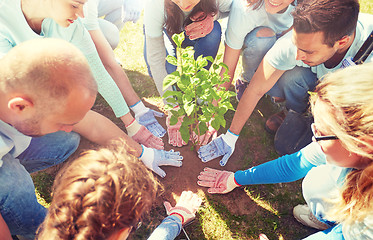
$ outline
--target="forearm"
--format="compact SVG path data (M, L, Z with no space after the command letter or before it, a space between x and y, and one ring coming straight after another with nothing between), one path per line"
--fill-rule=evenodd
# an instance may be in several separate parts
M133 88L126 74L117 62L114 54L110 45L107 41L101 30L91 30L89 32L93 41L95 45L100 58L105 68L117 85L128 105L132 105L140 100Z
M166 66L165 68L166 58L166 50L164 44L163 36L154 38L145 36L147 45L146 49L146 53L148 62L152 76L158 91L161 96L163 95L165 91L163 91L163 81L164 79L167 75Z
M91 110L86 115L79 123L75 125L73 130L89 140L93 142L104 146L112 143L112 141L118 140L122 138L130 149L134 150L134 154L137 158L141 155L142 151L141 145L136 142L131 138L116 125L111 121L107 118L100 114Z
M228 66L228 74L230 81L223 84L219 87L223 87L226 89L228 89L234 78L234 76L237 64L239 59L240 53L240 49L237 50L235 49L230 48L226 43L225 45L225 49L224 53L223 62L224 63ZM221 77L224 77L223 76L226 71L224 68L222 68L220 74Z
M245 123L251 115L262 96L272 88L284 72L273 67L263 59L256 72L250 82L248 86L243 94L241 99L238 105L230 127L232 133L239 134Z
M179 234L181 230L182 226L180 218L179 218L174 215L165 218L160 225L156 228L148 239L149 240L172 240L176 238Z
M318 151L313 154L309 154L314 146L309 145L302 150L290 155L286 155L279 158L251 168L244 171L239 171L235 172L235 179L237 183L241 185L264 184L269 184L285 182L290 182L295 181L304 177L315 165L310 162L313 157L318 155Z

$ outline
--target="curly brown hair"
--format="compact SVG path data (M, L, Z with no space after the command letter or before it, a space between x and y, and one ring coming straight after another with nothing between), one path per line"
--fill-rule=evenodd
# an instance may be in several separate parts
M191 23L190 17L195 15L196 13L201 11L205 13L205 14L209 14L216 15L218 11L218 8L215 0L201 0L193 9L184 21L184 13L175 3L170 0L164 0L166 15L165 26L164 26L169 36L171 36L176 33L179 33L183 31L185 26Z
M160 186L159 182L155 179L152 173L135 157L128 155L123 143L117 143L114 147L88 151L62 170L57 176L53 186L53 199L46 218L39 230L37 239L82 240L92 239L99 240L107 239L110 235L123 229L132 227L139 221L144 213L149 210Z

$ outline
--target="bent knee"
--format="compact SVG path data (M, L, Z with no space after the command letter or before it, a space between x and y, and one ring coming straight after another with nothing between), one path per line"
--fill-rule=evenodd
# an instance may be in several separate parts
M271 37L275 36L275 32L270 28L266 27L262 27L264 28L259 29L256 34L256 37Z

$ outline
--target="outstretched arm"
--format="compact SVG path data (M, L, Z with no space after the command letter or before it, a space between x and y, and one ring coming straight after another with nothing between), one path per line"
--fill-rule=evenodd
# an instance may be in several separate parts
M136 153L135 156L138 157L142 154L142 149L141 145L136 142L131 138L116 125L110 120L104 116L94 111L90 110L86 115L79 123L74 126L73 130L89 140L95 143L99 144L103 146L108 145L114 140L118 140L120 138L124 139L129 148L134 149Z
M105 68L113 79L119 88L122 94L128 105L133 105L140 100L133 88L126 74L117 62L113 51L110 45L107 41L101 30L97 29L98 30L90 30L89 33L95 45L100 58Z
M230 48L226 43L225 45L225 49L224 53L223 62L224 63L228 66L229 71L228 73L230 81L223 84L219 87L225 87L225 89L228 89L230 86L234 77L235 71L240 55L240 49L236 49ZM226 68L222 68L220 75L222 77L226 70L224 69Z
M273 67L264 59L263 59L243 95L238 105L235 113L230 127L230 131L236 134L239 134L243 127L246 121L248 120L261 97L272 88L285 71L277 69Z

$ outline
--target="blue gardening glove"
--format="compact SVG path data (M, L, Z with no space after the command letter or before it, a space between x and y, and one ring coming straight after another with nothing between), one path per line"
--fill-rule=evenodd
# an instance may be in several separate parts
M146 127L154 136L158 137L162 137L165 135L166 131L158 122L155 118L156 117L163 117L164 115L163 113L155 111L144 106L144 104L140 101L135 104L129 107L133 110L135 114L135 118L139 123L140 124Z
M131 22L136 23L140 17L141 13L143 9L143 0L125 0L123 1L122 14L122 20L124 23L128 21L133 21Z
M171 166L180 167L182 166L182 162L183 156L180 155L180 152L176 152L173 150L167 151L148 148L141 145L143 149L142 153L139 158L144 164L145 166L163 178L167 175L166 174L160 167L161 166Z
M238 135L234 134L229 129L226 134L223 134L218 137L208 144L204 146L201 146L199 150L198 151L198 155L202 162L207 162L218 157L223 156L219 163L221 166L225 166L230 157L234 151L235 149L235 144L238 138Z

